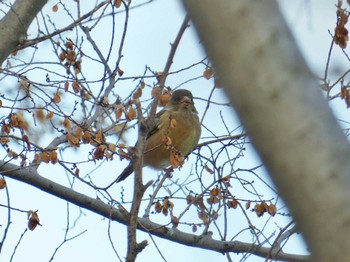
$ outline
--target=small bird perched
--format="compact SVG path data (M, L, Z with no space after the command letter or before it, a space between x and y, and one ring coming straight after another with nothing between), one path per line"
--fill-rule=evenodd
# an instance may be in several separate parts
M157 113L154 126L148 131L146 138L143 155L143 166L147 166L159 170L168 167L171 163L171 154L180 160L180 166L181 164L181 159L189 154L197 146L201 132L201 125L199 120L198 113L194 105L192 92L184 89L179 89L174 91L169 101L163 110ZM134 170L133 160L131 160L128 166L123 171L117 179L117 183L128 177Z

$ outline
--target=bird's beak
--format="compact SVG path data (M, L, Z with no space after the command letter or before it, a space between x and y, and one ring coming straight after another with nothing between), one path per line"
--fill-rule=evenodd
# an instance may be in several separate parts
M194 105L194 103L192 99L187 96L184 96L181 100L181 104L184 104L185 106Z

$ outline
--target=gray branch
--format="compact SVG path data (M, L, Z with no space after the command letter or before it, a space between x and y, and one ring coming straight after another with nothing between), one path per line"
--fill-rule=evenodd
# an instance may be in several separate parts
M125 225L129 224L129 213L122 208L118 209L105 203L98 199L90 197L54 182L41 176L34 168L29 167L23 168L7 162L0 160L0 173L6 176L33 186L43 191L69 202L98 214L102 216ZM251 253L265 258L269 255L270 248L238 241L222 241L213 239L208 236L203 236L186 233L174 228L170 228L153 222L147 218L138 218L138 229L159 237L165 239L185 245L215 251L221 253L229 252L240 253ZM306 261L310 258L307 256L302 256L280 252L271 258L283 261Z
M0 21L0 34L1 38L0 45L0 68L4 61L16 47L25 41L27 37L27 31L29 27L33 20L47 2L47 0L17 0L11 7L9 11Z

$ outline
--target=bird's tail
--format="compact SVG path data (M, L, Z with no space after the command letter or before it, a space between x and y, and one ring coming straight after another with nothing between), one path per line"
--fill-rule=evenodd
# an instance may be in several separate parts
M129 164L118 177L115 182L117 183L122 181L125 180L128 176L132 174L134 170L132 162L129 163Z

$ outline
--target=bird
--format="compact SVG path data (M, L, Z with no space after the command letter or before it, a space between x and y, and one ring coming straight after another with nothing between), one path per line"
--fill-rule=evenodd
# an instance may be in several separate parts
M143 153L143 167L147 166L157 170L163 169L171 165L171 154L175 155L181 159L191 153L197 147L201 132L201 125L196 108L195 109L192 93L186 89L176 89L173 93L169 101L163 109L156 114L154 123L147 133ZM131 159L130 163L116 179L116 183L122 181L132 174L134 170L135 159Z

